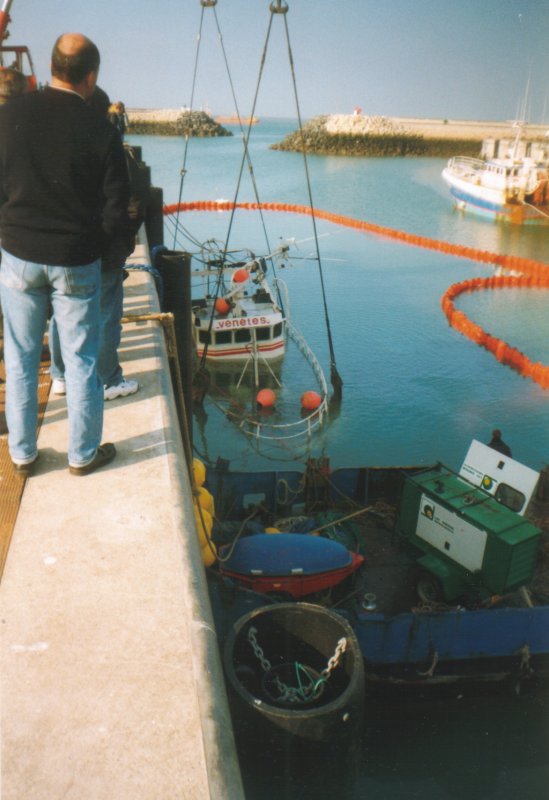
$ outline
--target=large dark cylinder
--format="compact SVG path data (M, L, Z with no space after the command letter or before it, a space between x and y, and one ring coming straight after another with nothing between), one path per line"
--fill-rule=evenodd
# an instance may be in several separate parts
M174 319L174 324L179 366L184 397L185 411L189 440L192 444L192 343L191 316L191 288L190 273L191 257L189 253L179 251L159 250L156 255L154 265L161 275L162 283L162 312L172 312ZM180 420L184 420L180 413ZM177 399L177 386L175 386Z
M158 187L151 186L149 190L148 201L146 210L145 223L148 244L150 248L164 244L163 190Z
M234 624L224 647L224 662L237 729L240 723L247 724L259 742L271 742L280 737L290 738L293 746L304 742L344 747L359 735L363 716L364 692L364 672L363 657L357 640L349 623L336 613L321 606L299 602L274 604L256 609L241 618ZM320 688L306 699L286 699L284 690L297 688L298 694L305 685L312 682ZM338 642L345 641L344 650L338 656ZM329 671L330 660L335 658L336 665ZM329 676L323 681L323 673L328 667Z

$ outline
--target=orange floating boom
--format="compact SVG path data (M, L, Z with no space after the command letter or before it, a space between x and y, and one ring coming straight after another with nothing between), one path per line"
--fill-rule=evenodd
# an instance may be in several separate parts
M494 355L497 360L534 381L544 389L549 389L549 366L531 360L525 355L502 340L492 336L470 320L463 312L456 309L453 300L463 293L488 289L507 288L549 288L549 264L520 257L495 253L416 235L346 216L306 206L283 203L233 203L229 201L193 201L164 206L164 215L190 211L227 211L235 209L276 211L314 216L340 225L391 238L419 247L436 250L483 263L490 263L521 274L469 279L450 286L441 299L442 309L452 327Z

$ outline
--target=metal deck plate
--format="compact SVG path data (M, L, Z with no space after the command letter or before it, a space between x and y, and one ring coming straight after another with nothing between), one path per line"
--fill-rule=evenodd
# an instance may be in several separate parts
M0 327L0 579L3 572L20 503L26 480L14 472L8 450L5 414L5 368L3 360L3 340ZM39 373L38 397L39 401L39 413L38 426L40 427L48 400L51 382L49 374L49 354L46 347L44 347Z

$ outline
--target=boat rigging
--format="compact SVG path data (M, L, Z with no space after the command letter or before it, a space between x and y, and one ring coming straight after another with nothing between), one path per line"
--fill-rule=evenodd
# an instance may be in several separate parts
M201 285L201 296L192 301L193 337L199 364L193 379L195 402L207 394L220 404L226 416L251 438L273 441L311 434L326 418L329 400L326 380L319 363L311 349L290 321L286 287L277 274L277 266L284 266L290 257L288 244L273 248L270 244L249 149L249 143L273 22L277 15L283 16L297 115L301 129L302 125L286 17L289 7L281 0L271 3L268 29L262 53L255 93L246 131L239 111L216 10L217 0L200 0L201 13L189 108L193 107L205 10L210 9L213 14L243 141L243 151L233 201L228 207L229 217L224 245L210 242L200 246L200 268L192 273L195 289L198 277L208 279ZM274 411L274 400L265 405L261 391L264 379L277 390L282 389L275 365L282 360L291 340L307 363L318 390L302 393L301 418L295 419L296 402L290 423L282 420L279 407L275 419L267 419ZM251 251L236 260L229 247L244 171L247 166L266 244L267 255L259 257ZM338 406L341 400L343 383L337 371L326 297L307 159L303 152L305 173L315 245L313 259L318 263L330 358L330 367L333 392L330 402ZM248 398L252 409L208 389L216 382L214 370L232 363L238 365L236 388L241 388L246 373L251 373L254 395ZM182 227L179 217L187 168L189 136L186 136L174 230L174 249L180 235L186 235L196 247L197 242ZM272 289L266 278L268 268L271 274Z

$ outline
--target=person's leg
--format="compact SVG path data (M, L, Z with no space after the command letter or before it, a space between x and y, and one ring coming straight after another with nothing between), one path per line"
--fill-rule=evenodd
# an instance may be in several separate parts
M104 386L104 400L111 400L121 397L125 397L138 391L139 385L137 381L124 378L123 371L119 361L118 348L120 343L122 326L120 321L123 313L123 285L124 273L122 269L102 270L101 305L101 345L98 366L98 371Z
M38 371L47 317L49 288L45 266L20 260L3 250L0 270L0 288L4 318L4 357L6 368L6 420L8 428L8 445L12 461L18 465L31 464L37 457Z
M56 322L53 316L50 319L48 329L48 343L50 354L50 373L52 380L64 381L64 368Z
M69 422L69 445L68 452L69 464L73 467L83 467L93 461L97 453L101 438L103 419L103 388L97 373L100 332L100 261L88 265L68 268L60 267L49 267L48 271L53 289L51 297L64 364Z
M105 388L120 384L123 378L123 373L120 365L117 351L120 343L122 326L120 322L123 311L123 279L124 275L122 269L102 270L101 279L101 341L98 365L98 373Z

